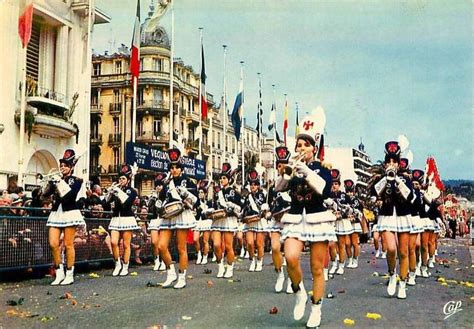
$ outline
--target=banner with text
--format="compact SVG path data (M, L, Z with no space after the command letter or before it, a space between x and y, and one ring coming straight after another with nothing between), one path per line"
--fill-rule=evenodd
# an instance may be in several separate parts
M167 172L169 169L169 163L167 153L152 147L137 143L127 142L126 149L126 163L132 165L136 163L139 168L161 172ZM184 173L191 178L200 179L204 179L206 176L206 170L204 161L183 156L180 158L184 168Z

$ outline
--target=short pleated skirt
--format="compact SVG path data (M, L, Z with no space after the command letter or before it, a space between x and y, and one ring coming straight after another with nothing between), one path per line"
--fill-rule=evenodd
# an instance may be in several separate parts
M362 228L360 222L351 222L351 225L353 229L353 233L362 233Z
M160 227L162 219L159 216L158 218L152 219L149 224L148 226L148 230L160 230Z
M267 220L265 219L261 219L258 221L246 224L244 224L243 232L269 232Z
M439 223L435 220L432 220L433 225L434 229L434 233L440 233L441 230L440 227Z
M231 217L226 217L221 219L215 220L212 222L211 229L212 231L229 232L236 232L238 228L238 224L237 217L233 216L229 216Z
M339 218L341 219L337 219L335 223L335 230L337 235L349 235L353 233L354 231L354 229L351 222L348 218Z
M410 232L411 234L415 234L424 232L425 228L425 221L422 219L417 215L415 216L411 216L412 229Z
M61 228L81 225L85 225L85 222L80 210L77 209L68 211L63 211L61 204L57 211L51 211L47 221L46 226L55 227Z
M183 212L176 216L170 219L162 219L160 225L160 229L174 230L177 229L190 229L195 227L196 225L196 221L195 217L193 213L190 209L185 209Z
M373 225L372 228L372 232L379 232L379 228L378 223L377 223Z
M298 215L285 213L282 218L283 228L281 234L281 242L283 242L289 238L294 238L304 242L308 242L337 241L335 229L333 221L335 217L331 212L328 212L317 214L317 217L322 218L323 220L318 222L310 219L316 214L306 215L306 210L304 210L302 214ZM326 216L327 221L323 221Z
M126 231L139 230L140 228L137 223L136 217L132 216L126 216L124 217L118 216L116 217L112 217L112 218L109 225L109 230L122 231Z
M280 222L282 221L276 221L273 217L268 223L268 232L274 232L281 233L281 232L283 228L283 223Z
M379 215L378 220L379 232L383 232L385 231L401 233L406 232L411 232L412 226L411 216L409 215L400 216L396 214L396 211L394 207L393 214L394 215L388 216Z
M198 220L195 229L195 231L203 232L207 231L211 231L212 224L212 220L210 219L207 219L203 220Z
M420 219L423 221L424 226L424 230L427 231L433 231L435 230L434 221L427 217L425 217Z

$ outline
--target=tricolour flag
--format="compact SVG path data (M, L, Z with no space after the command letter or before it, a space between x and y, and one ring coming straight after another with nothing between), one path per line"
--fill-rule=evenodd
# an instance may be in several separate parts
M286 99L285 101L284 119L283 126L284 141L285 147L287 144L287 139L288 121L288 103Z
M201 71L201 83L200 90L201 96L200 94L201 100L201 116L202 120L208 119L207 118L208 112L208 108L206 98L205 96L206 94L205 84L206 80L205 68L204 53L203 45L201 45L202 51L201 58L202 62Z
M130 68L131 73L133 78L138 78L140 69L140 0L137 0L137 8L134 26L133 36L131 49Z
M239 90L239 92L236 97L231 117L232 123L237 141L239 141L240 137L240 133L242 122L242 108L244 100L243 87L243 80L241 79Z
M27 5L23 13L19 18L18 25L18 31L22 44L23 48L27 47L31 37L32 26L33 16L33 4Z

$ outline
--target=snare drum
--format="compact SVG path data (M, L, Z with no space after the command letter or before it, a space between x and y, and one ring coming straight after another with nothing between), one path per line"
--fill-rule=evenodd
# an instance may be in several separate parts
M246 224L248 224L259 221L260 219L260 217L257 213L256 215L252 215L243 217L242 222Z
M226 213L224 209L217 209L219 210L215 210L208 214L208 218L212 219L213 221L216 220L222 219L226 217Z
M182 213L184 209L183 204L181 201L176 201L165 204L162 209L162 213L161 217L165 219L170 219Z

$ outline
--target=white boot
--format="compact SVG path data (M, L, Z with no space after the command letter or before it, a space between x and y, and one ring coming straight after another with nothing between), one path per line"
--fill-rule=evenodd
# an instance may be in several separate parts
M289 294L293 294L294 292L291 285L291 281L289 277L287 279L287 284L286 293Z
M59 284L62 285L69 285L74 283L74 265L70 270L66 270L66 272L65 279Z
M166 269L166 265L164 261L161 261L160 265L158 270L161 271L165 271Z
M217 278L222 278L224 277L225 269L224 263L222 258L220 263L218 263L218 269Z
M56 276L54 281L50 283L52 284L50 285L58 285L64 280L66 276L65 275L64 268L63 264L60 264L58 268L56 268Z
M224 278L231 278L233 277L233 273L234 265L233 263L231 264L226 264L226 270L224 276Z
M384 259L386 259L386 252L382 252L381 258Z
M326 268L323 269L324 280L327 281L328 281L329 275L328 271L329 272L330 271Z
M394 274L390 276L389 281L388 287L387 288L387 292L389 296L393 296L394 295L396 291L397 281L397 275L395 272Z
M343 263L339 263L338 266L336 273L336 274L340 275L343 275L344 273L345 262L341 262Z
M201 264L202 260L202 256L201 251L199 251L197 257L196 264Z
M281 268L280 271L278 273L277 281L276 281L275 286L275 290L278 294L279 293L283 290L283 286L285 278L284 274Z
M257 272L261 272L263 269L263 259L259 260L257 260L256 263L255 271Z
M306 306L307 299L308 299L306 291L304 287L303 282L300 282L299 286L299 290L295 293L296 297L295 304L293 312L294 318L294 320L298 321L302 319L304 315Z
M159 256L157 256L154 261L154 264L153 271L158 271L160 266L160 260Z
M123 263L122 266L122 268L119 275L122 276L127 276L129 272L128 273L129 263Z
M175 280L176 282L177 276L176 271L174 265L175 264L171 264L169 268L166 272L167 275L166 280L163 284L162 287L165 288L170 288L172 285Z
M255 258L252 258L252 260L250 264L249 271L250 272L254 272L256 267L256 265Z
M399 288L397 298L400 299L406 299L406 281L404 280L400 280L399 284Z
M433 256L429 258L429 260L428 267L430 268L434 268L435 258L434 254Z
M333 261L331 267L329 271L329 274L333 275L333 273L334 275L338 267L338 261Z
M247 259L251 258L250 257L248 250L246 250L244 258Z
M202 258L201 265L205 265L208 264L208 255L203 255Z
M438 256L438 251L439 250L435 249L434 256Z
M174 286L174 289L181 289L185 287L186 287L186 271L185 269L182 273L178 273L178 278L177 282Z
M245 250L242 246L239 257L242 258L244 258L245 254Z
M421 262L418 262L416 267L415 274L416 276L420 276L422 275L421 272Z
M345 266L348 268L353 268L353 259L351 256L348 260L348 264Z
M114 276L118 276L121 270L122 266L120 258L119 257L117 261L115 261L115 266L114 270L112 274Z
M282 266L287 266L286 258L284 257L283 256L283 261Z
M375 257L378 258L379 258L381 254L380 250L377 250L375 254Z
M311 307L311 312L308 321L306 325L306 328L314 328L319 327L321 320L321 312L322 300L316 304L312 304Z
M358 268L358 258L353 258L352 264L352 268Z
M213 253L213 258L212 256L211 262L216 262L217 260L216 255L217 254Z
M430 276L428 271L427 266L421 266L421 273L423 278L428 278Z
M416 281L415 280L416 276L415 272L409 272L408 280L407 284L411 286L415 286L416 285Z

